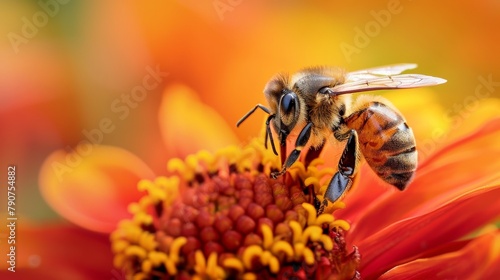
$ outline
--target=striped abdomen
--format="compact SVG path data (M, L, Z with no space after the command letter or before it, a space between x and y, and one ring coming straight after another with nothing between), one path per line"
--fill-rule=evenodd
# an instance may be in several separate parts
M417 166L417 154L413 132L400 114L388 106L380 102L368 102L366 105L345 119L346 123L348 127L357 131L358 135L360 149L368 164L376 173L381 178L388 183L402 190L410 183L412 179Z

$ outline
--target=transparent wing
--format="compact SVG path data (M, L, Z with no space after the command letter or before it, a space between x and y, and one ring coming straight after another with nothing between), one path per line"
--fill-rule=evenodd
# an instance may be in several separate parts
M390 89L411 88L429 86L441 84L446 82L446 80L440 78L418 74L399 74L403 71L416 68L417 64L396 64L398 65L393 65L367 69L348 73L346 77L346 82L331 88L331 92L335 94L342 94L374 90Z
M389 65L377 67L355 71L348 73L348 77L349 76L355 79L358 77L362 77L365 75L384 75L386 76L399 74L407 70L417 68L417 64L414 64L406 63L404 64L399 64Z

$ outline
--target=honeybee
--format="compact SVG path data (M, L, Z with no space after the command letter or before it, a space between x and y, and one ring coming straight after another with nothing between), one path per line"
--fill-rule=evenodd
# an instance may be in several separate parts
M412 88L436 85L446 83L445 79L417 74L401 74L403 71L416 68L417 64L398 64L351 72L335 67L317 67L304 69L292 75L278 74L271 79L264 88L264 93L268 103L268 107L258 104L237 122L237 127L259 108L270 115L266 121L265 148L270 141L273 152L277 154L270 125L278 135L281 152L282 170L270 173L274 179L283 174L299 157L306 145L311 146L305 159L312 159L319 156L326 142L331 141L346 142L338 164L338 171L332 176L325 193L320 209L328 204L327 200L334 202L344 195L350 188L359 168L361 154L373 171L383 180L403 191L412 180L417 166L417 153L414 135L401 113L385 99L379 96L361 95L353 101L350 93L375 90ZM286 157L286 140L289 135L297 135L293 149Z

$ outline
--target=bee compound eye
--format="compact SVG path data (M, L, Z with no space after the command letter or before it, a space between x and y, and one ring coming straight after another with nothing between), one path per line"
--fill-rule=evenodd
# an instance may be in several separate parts
M294 92L289 92L284 95L281 100L281 106L282 112L284 115L288 115L295 110L297 103L297 97Z

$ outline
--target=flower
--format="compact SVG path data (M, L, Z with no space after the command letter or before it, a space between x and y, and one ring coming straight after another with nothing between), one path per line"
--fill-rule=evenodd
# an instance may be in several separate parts
M262 84L275 71L325 63L353 64L348 68L357 69L361 62L375 66L393 56L395 47L408 43L408 36L392 36L400 33L410 35L415 42L428 42L431 35L437 40L447 33L449 44L437 44L444 52L431 48L418 50L422 66L432 64L438 58L443 62L435 65L436 75L444 72L458 82L450 83L451 100L458 101L472 90L476 79L470 75L496 73L494 50L498 37L490 36L487 27L497 23L497 18L488 5L464 6L461 12L447 14L457 19L480 16L482 20L458 21L443 17L433 17L443 22L426 22L434 27L420 36L420 32L412 32L412 19L427 10L441 15L439 9L448 6L436 4L430 9L424 5L415 5L410 9L404 8L404 16L398 19L399 23L381 33L392 40L381 40L385 45L373 44L352 56L332 49L332 45L352 44L358 27L365 28L366 18L349 16L351 12L368 15L370 7L361 7L355 4L340 7L332 2L319 7L306 5L260 7L249 1L225 14L223 23L215 14L212 3L208 1L202 18L180 6L201 7L184 1L155 1L119 6L98 4L41 6L35 2L10 5L0 12L7 20L2 27L8 36L31 30L25 27L33 24L32 15L42 15L51 10L58 15L49 21L49 25L35 30L34 38L27 38L2 49L2 66L1 93L5 100L0 125L8 137L4 137L1 152L3 161L17 164L24 175L17 195L22 201L20 211L41 224L56 216L38 195L36 178L42 161L51 151L82 141L82 130L96 128L99 119L111 116L118 129L105 137L105 142L128 148L146 162L155 173L162 174L166 159L176 155L161 149L155 123L143 113L156 114L157 94L152 92L124 123L111 113L108 106L111 100L129 91L143 77L143 66L160 64L163 70L172 71L171 80L181 81L204 91L200 98L223 113L227 120L236 119L243 109L226 104L252 104L258 100ZM131 169L117 168L110 160L84 172L73 171L71 175L79 174L74 186L64 184L44 192L44 196L58 213L81 226L104 232L115 226L117 220L128 215L125 205L141 196L135 189L136 179L146 175L128 176L116 181L116 172L134 174L133 159L122 164ZM203 147L185 144L190 140L204 138L196 134L182 139L169 148L191 153ZM253 134L257 126L247 125L238 131L241 140ZM42 238L43 233L28 235L34 239ZM129 133L137 132L142 136L130 137ZM463 65L450 70L449 64ZM449 95L442 94L442 101L450 99ZM74 254L86 257L78 252L68 250ZM89 208L93 210L89 215L84 215ZM311 44L319 39L321 44ZM262 60L268 66L263 69ZM61 153L64 157L73 153Z
M342 279L351 279L357 275L356 269L359 263L359 255L356 249L346 248L343 238L343 232L349 229L349 224L342 220L335 219L331 212L344 206L341 202L331 205L319 216L314 205L317 199L322 199L319 179L326 174L332 175L333 169L317 170L316 165L322 162L316 159L306 170L303 165L297 164L287 179L271 180L269 174L272 170L278 170L279 164L271 152L264 149L262 141L255 141L243 148L232 146L213 154L202 151L183 160L174 159L169 162L168 169L179 175L140 181L138 188L148 193L136 203L131 204L129 208L134 218L120 222L118 229L111 236L115 266L123 268L135 279L175 276L179 279L218 279L232 277L250 279L272 278L287 279L293 276L303 279L322 279L334 275Z
M299 279L353 279L361 276L366 279L406 279L410 276L433 276L439 273L445 277L457 276L454 263L463 267L460 275L479 276L491 269L500 258L500 234L495 227L463 240L470 233L498 217L500 206L494 204L500 192L500 182L497 177L475 178L474 182L463 186L454 182L431 185L444 174L443 161L470 145L495 139L500 132L500 119L496 119L468 137L456 141L422 163L422 175L418 175L411 189L406 193L388 192L382 202L364 205L365 210L348 212L350 201L373 199L369 190L377 184L373 177L368 176L347 201L347 206L342 216L343 202L335 202L326 212L318 216L314 206L315 194L320 201L325 190L324 179L334 173L332 168L318 169L320 161L316 160L306 168L300 163L291 168L289 180L269 180L269 172L279 167L270 152L263 150L262 143L255 141L241 150L231 147L213 155L203 151L182 161L175 159L169 162L169 169L177 171L181 177L160 177L153 181L141 181L139 188L149 193L129 209L134 215L132 220L123 221L111 237L115 254L115 265L126 270L137 279L169 275L184 279L217 279L229 277L287 279L293 275ZM427 201L423 198L435 192L436 188L449 191ZM352 229L345 220L333 218L332 212L339 216L352 220ZM447 160L456 170L465 163ZM498 166L494 164L483 173L492 175ZM346 243L359 246L348 253ZM371 172L365 168L361 173L366 174ZM342 240L346 230L346 242Z
M356 185L343 201L330 204L321 215L317 216L316 201L321 201L326 183L334 172L335 161L327 157L320 157L306 166L300 162L293 166L285 176L272 181L268 173L280 167L279 158L263 148L262 137L241 148L232 146L211 152L202 150L181 160L172 158L168 165L168 175L141 180L137 188L142 192L127 208L132 216L125 217L124 212L108 221L123 219L111 236L114 265L119 269L124 269L130 277L143 278L176 275L180 280L197 276L204 278L228 276L283 278L291 277L324 279L379 278L402 279L409 276L434 275L438 272L447 277L462 275L473 277L497 276L499 272L494 265L499 259L499 231L490 223L499 218L499 206L494 200L500 192L498 171L500 162L486 160L499 155L500 120L496 117L489 117L482 127L471 126L476 120L472 117L464 121L462 133L449 132L449 137L437 140L433 151L422 160L414 182L405 192L398 192L383 185L366 165L361 168ZM105 166L116 163L112 160L91 171L108 177L101 182L113 182L117 174ZM87 206L77 209L98 220L102 218ZM125 204L107 196L107 200L118 207ZM62 193L74 202L79 200L68 193ZM101 192L106 190L106 183L99 184ZM455 265L460 265L460 272L449 268ZM489 100L481 105L494 104L495 100ZM489 164L470 164L473 160ZM57 183L51 195L57 195ZM128 166L128 161L122 161L120 166ZM56 203L64 203L65 199L58 199ZM67 215L68 219L75 219L75 215ZM183 139L190 140L186 131ZM482 108L478 112L484 120ZM183 121L183 114L175 120Z

